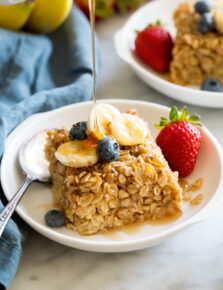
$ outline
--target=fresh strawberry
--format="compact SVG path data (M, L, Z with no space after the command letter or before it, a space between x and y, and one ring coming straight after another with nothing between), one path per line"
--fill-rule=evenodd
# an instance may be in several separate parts
M150 25L140 32L137 32L137 36L135 40L135 49L136 53L141 60L155 70L159 72L169 72L169 65L171 60L172 54L173 42L171 36L168 31L164 30L161 26L160 22L158 20L155 25Z
M107 18L109 16L114 14L114 0L96 0L95 5L95 17L96 21L102 20ZM89 11L88 0L76 0L75 2L84 13L89 19Z
M178 114L177 107L173 106L170 112L170 121L166 118L161 118L160 124L155 124L156 128L161 129L161 131L158 135L156 141L158 146L160 147L165 158L168 162L170 167L173 171L178 171L180 177L185 177L189 175L194 169L198 154L201 142L201 134L196 125L201 127L201 123L199 123L199 116L196 114L192 114L189 118L188 116L186 107L183 108L181 113L179 117Z

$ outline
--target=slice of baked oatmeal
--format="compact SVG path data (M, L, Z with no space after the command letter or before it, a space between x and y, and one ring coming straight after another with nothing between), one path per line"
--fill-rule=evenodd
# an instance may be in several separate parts
M56 159L55 153L60 145L69 141L69 131L65 129L48 132L48 138L45 150L46 156L50 163L49 169L52 176L52 191L54 196L55 204L65 213L66 227L76 230L83 235L94 234L101 231L105 231L114 228L121 228L125 225L139 221L160 219L169 216L179 215L181 196L181 188L178 183L178 174L171 171L159 148L151 137L147 137L142 145L130 146L120 146L120 156L118 160L110 162L100 160L92 166L78 168L74 168L66 166Z

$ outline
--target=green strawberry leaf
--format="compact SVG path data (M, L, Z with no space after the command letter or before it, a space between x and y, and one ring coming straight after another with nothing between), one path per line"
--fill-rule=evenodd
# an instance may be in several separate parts
M191 115L188 119L188 121L193 122L195 122L199 120L200 118L201 117L197 114L195 113Z
M159 27L163 26L162 25L161 21L159 20L158 20L154 23L150 23L149 26L148 24L146 28ZM138 34L142 31L139 30L135 30L135 33Z
M169 116L170 121L167 118L163 117L162 116L159 124L154 124L155 127L159 130L161 130L168 125L172 123L180 122L182 121L186 121L198 126L202 126L202 123L197 121L201 120L199 115L195 113L190 116L188 116L188 111L186 106L183 107L181 111L180 116L178 115L178 111L176 106L173 106L171 109Z
M170 123L168 119L164 118L160 121L160 126L164 127L165 126L169 124Z
M193 124L201 127L204 125L200 122L193 122Z
M188 107L184 106L181 112L181 114L179 118L179 121L183 121L187 120L188 110L187 112L187 108Z
M156 26L161 26L162 25L161 20L157 20L156 22Z
M161 27L162 25L161 21L159 20L157 20L153 25L152 23L147 26L147 28L156 27Z
M154 126L159 130L161 130L165 127L158 125L160 124L154 124Z
M159 20L158 20L154 23L150 23L149 26L148 24L146 28L157 27L161 27L162 25L161 21ZM137 34L138 34L142 31L136 29L135 32Z
M172 123L179 121L178 120L178 111L176 106L173 106L170 112L170 113L169 117Z

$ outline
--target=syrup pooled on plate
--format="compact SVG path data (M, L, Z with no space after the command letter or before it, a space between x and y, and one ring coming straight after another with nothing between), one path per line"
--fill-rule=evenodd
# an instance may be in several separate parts
M122 232L127 235L135 235L139 233L143 226L147 225L151 225L160 226L175 222L177 220L182 216L182 211L179 209L178 209L173 213L175 214L168 215L162 218L154 220L150 220L140 221L130 224L126 224L123 228L119 229L111 229L105 232L102 232L101 234L108 239L114 241L118 241L122 240L122 237L120 233Z
M203 184L203 178L198 178L191 184L189 184L186 180L182 179L179 180L179 183L182 189L183 200L186 201L190 202L191 205L199 205L203 198L203 195L201 194L199 194L195 197L193 197L193 193L194 193L201 189L201 188Z
M189 190L193 192L197 192L202 186L203 184L203 180L204 179L200 178L196 180L190 185Z

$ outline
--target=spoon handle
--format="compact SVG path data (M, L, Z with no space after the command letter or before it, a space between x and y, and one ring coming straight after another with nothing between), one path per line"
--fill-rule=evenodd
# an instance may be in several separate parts
M26 191L28 187L33 181L33 179L27 176L24 182L15 194L10 200L3 210L0 213L0 238L5 228L15 209Z

